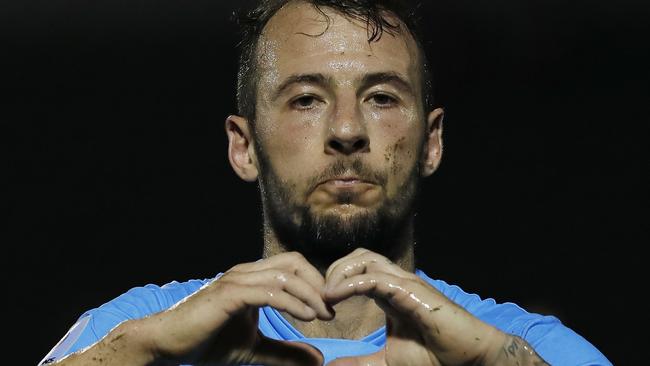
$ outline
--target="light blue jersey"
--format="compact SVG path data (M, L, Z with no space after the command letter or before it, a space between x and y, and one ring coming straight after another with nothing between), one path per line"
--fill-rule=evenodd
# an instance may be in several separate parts
M482 300L479 296L466 293L457 286L448 284L440 280L433 280L418 269L415 273L453 301L483 321L507 333L519 336L531 344L540 356L553 366L582 366L611 365L607 358L585 339L564 325L555 317L529 313L513 303L498 304L492 299ZM165 310L196 291L212 280L192 280L184 283L172 282L161 287L154 285L134 288L113 300L97 308L84 313L66 335L39 364L42 365L50 363L96 342L122 321L140 318ZM269 307L259 308L259 329L266 336L274 339L305 342L317 347L325 356L325 363L340 357L370 354L379 351L385 344L385 327L380 328L363 338L358 340L323 338L306 338L275 310Z

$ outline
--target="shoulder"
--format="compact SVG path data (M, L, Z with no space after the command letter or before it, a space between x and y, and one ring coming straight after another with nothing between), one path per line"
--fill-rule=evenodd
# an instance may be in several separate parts
M39 364L47 364L95 343L121 322L132 319L138 319L167 309L213 280L214 279L204 279L202 280L191 280L183 282L173 281L162 286L151 284L133 288L121 295L97 308L85 311L67 333Z
M548 362L553 365L611 365L607 358L585 339L574 331L563 324L558 318L529 312L513 302L498 303L492 298L483 299L477 295L466 292L456 285L451 285L444 281L430 278L423 272L417 269L416 274L447 297L481 320L494 326L504 332L518 336L526 340Z
M195 292L211 280L190 280L183 282L173 281L162 286L151 284L139 287L132 288L125 293L95 309L91 310L83 315L89 314L93 315L101 313L107 315L112 315L123 318L123 320L141 318L166 309L170 307L179 301Z
M537 316L537 314L531 314L516 304L510 302L502 303L497 303L494 299L490 298L482 299L479 295L466 292L458 286L449 284L442 280L429 278L422 270L417 270L416 274L451 300L478 318L494 326L503 331L513 334L521 333L518 330L523 327L528 320L529 315Z
M196 291L211 280L190 280L183 282L173 281L161 286L150 284L144 286L132 288L125 293L95 309L88 311L81 316L91 316L90 324L101 337L121 321L132 319L138 319L167 309Z

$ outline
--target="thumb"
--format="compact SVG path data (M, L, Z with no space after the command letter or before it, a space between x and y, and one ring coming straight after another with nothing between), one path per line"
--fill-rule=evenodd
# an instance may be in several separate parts
M254 364L260 364L272 366L276 365L281 366L322 366L324 359L322 353L316 348L308 344L300 342L284 341L276 340L265 337L261 337L259 342L255 348L251 363Z

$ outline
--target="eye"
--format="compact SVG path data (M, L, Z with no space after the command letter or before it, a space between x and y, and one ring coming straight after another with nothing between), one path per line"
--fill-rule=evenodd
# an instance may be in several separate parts
M297 98L290 102L291 106L295 108L300 110L304 110L313 108L316 102L317 101L315 97L310 95L304 95L302 96Z
M376 106L384 108L389 107L391 107L397 103L397 99L387 94L379 93L377 94L372 95L370 99L373 101Z

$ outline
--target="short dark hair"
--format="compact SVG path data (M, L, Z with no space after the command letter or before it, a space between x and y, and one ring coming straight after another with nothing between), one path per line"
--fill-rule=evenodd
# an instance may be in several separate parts
M235 14L242 31L242 38L239 44L240 51L237 81L237 95L238 113L253 123L256 118L256 101L259 78L257 55L259 39L266 24L282 7L291 2L304 2L312 5L325 16L329 25L330 18L323 12L322 8L329 8L350 19L359 20L366 23L369 37L368 42L378 41L384 32L391 34L399 33L401 29L400 23L391 22L390 16L395 16L406 26L408 31L415 41L418 49L421 77L423 109L425 113L433 106L432 85L429 65L422 44L416 14L420 4L414 1L384 0L260 0L253 9Z

